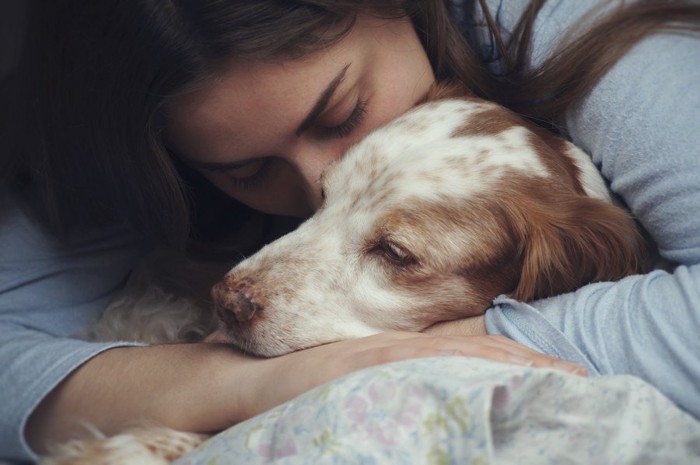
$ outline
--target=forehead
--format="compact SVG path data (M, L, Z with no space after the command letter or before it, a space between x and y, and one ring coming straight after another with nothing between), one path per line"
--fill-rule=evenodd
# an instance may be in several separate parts
M359 15L352 29L338 42L327 48L300 58L275 62L233 59L218 72L187 91L170 99L166 108L168 137L181 152L190 154L207 153L222 158L233 153L243 153L254 157L263 143L280 134L292 134L323 90L344 67L348 66L346 82L355 82L382 57L399 49L406 40L407 19L386 20Z
M186 154L223 154L238 153L255 154L258 139L264 140L273 133L292 133L295 126L302 120L321 89L348 63L357 57L339 45L338 52L331 55L315 56L293 62L273 63L246 61L234 61L226 69L189 92L171 99L166 109L168 138ZM355 73L358 67L351 67L348 72Z
M548 172L531 141L531 134L525 127L514 123L507 113L500 114L501 108L485 102L467 100L446 100L425 104L407 113L390 124L374 132L348 151L345 158L330 167L322 179L328 200L348 208L375 209L399 204L403 205L412 200L440 201L450 197L467 199L494 188L512 174L521 173L536 177L547 177ZM493 122L501 119L499 128L483 126L482 121L487 117Z

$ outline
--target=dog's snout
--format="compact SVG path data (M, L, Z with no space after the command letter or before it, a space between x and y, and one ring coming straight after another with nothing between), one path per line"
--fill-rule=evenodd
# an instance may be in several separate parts
M224 323L230 324L235 322L240 325L251 321L255 318L260 317L263 309L261 305L253 300L245 289L247 288L234 280L226 279L213 286L212 294L217 312Z

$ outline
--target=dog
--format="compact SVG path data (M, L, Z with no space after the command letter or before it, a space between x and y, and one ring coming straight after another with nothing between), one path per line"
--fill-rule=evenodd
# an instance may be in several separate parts
M206 300L177 296L141 283L150 276L137 275L86 336L92 340L143 340L155 343L191 342L215 330L243 352L268 357L345 339L361 337L387 330L421 331L436 323L483 314L494 298L502 294L526 301L568 292L593 281L616 280L645 270L648 246L631 215L614 202L606 184L588 156L573 144L534 125L497 104L466 95L453 86L439 86L432 90L425 102L365 137L325 170L320 180L325 201L317 213L297 228L233 267L211 290L214 312ZM41 462L46 465L89 463L136 463L168 463L207 439L205 435L146 426L131 429L116 437L68 442ZM169 262L162 270L184 269L181 275L190 278L198 274L188 261L179 266Z
M318 212L294 231L267 246L232 269L212 292L223 335L244 352L269 357L335 341L366 336L387 330L421 331L435 323L483 314L496 296L505 294L523 302L572 291L590 282L618 279L645 269L646 243L628 212L615 204L604 181L588 156L573 144L531 124L502 106L458 93L448 86L434 90L428 101L363 139L323 172L320 181L325 201Z

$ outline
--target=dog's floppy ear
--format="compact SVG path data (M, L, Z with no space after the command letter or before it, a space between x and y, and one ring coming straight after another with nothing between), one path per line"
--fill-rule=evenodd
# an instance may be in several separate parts
M572 291L590 282L618 280L628 275L644 271L647 246L632 218L622 209L597 199L576 195L572 193L545 204L533 198L521 214L515 231L519 229L522 270L518 285L510 295L517 300L527 301Z

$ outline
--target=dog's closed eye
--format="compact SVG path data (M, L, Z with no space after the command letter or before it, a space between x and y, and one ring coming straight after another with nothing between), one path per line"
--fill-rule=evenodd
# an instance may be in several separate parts
M387 239L381 239L372 246L371 251L372 252L382 257L382 259L395 266L402 268L417 264L418 262L415 256L412 254L405 248Z

